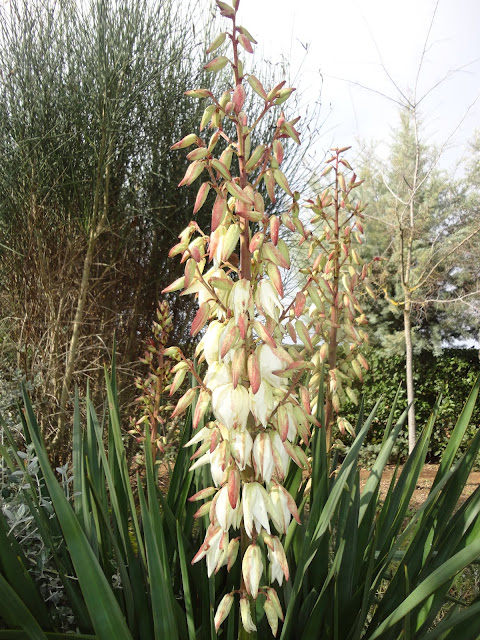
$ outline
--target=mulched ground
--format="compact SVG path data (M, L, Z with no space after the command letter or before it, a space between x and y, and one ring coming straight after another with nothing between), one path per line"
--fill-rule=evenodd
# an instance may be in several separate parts
M438 465L425 464L418 480L414 493L410 502L410 508L415 509L422 505L427 497L438 469ZM472 472L469 477L468 481L463 490L459 503L462 504L468 496L472 494L476 488L480 485L480 472ZM381 480L381 497L385 496L389 487L394 471L395 467L391 466L387 466ZM364 483L368 477L370 471L362 469L360 473L361 483Z

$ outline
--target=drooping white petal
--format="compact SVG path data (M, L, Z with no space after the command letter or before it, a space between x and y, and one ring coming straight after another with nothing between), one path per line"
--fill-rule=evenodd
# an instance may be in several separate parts
M290 462L290 458L284 446L278 431L270 432L270 436L272 447L274 447L278 454L280 458L282 464L283 476L285 477L287 474Z
M278 298L278 295L274 287L270 281L265 278L258 283L255 299L256 305L263 314L269 316L277 321L280 313L282 306Z
M236 282L232 288L229 300L230 306L234 313L235 324L238 320L241 314L251 311L251 295L250 282L244 278Z
M231 366L221 362L213 362L209 367L205 376L204 382L208 389L214 391L218 387L232 382Z
M256 436L253 446L253 456L255 463L258 477L259 475L261 480L262 481L268 484L270 482L274 468L274 462L272 454L272 447L270 438L268 433L262 432Z
M253 439L247 430L235 430L230 432L230 451L235 460L240 471L244 470L246 466L251 466L251 456L253 444Z
M258 422L266 427L268 423L268 419L278 403L274 398L272 388L269 382L262 381L256 394L254 394L250 386L249 391L249 401L250 409Z
M255 599L258 594L258 590L263 571L263 564L261 551L256 544L251 544L247 549L244 555L242 563L242 572L247 592Z
M283 382L281 378L273 373L273 371L281 370L285 368L285 364L274 352L268 344L262 344L257 350L261 379L268 382L275 387L280 386Z
M247 389L239 384L235 389L231 383L216 387L212 394L212 409L214 414L217 419L224 424L227 429L231 429L236 425L241 429L245 429L247 422L249 411L249 397Z
M259 534L262 527L270 534L270 527L267 509L265 502L265 494L269 501L269 497L265 490L258 482L244 483L242 504L243 506L243 515L245 530L248 536L252 538L253 525Z

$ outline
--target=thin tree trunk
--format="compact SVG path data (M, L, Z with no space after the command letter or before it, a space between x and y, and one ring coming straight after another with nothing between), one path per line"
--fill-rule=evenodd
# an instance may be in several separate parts
M414 401L413 363L412 331L410 313L411 313L410 298L406 302L403 314L404 320L404 330L406 354L406 375L407 399L409 407L408 412L408 442L409 454L411 454L416 444L416 423Z

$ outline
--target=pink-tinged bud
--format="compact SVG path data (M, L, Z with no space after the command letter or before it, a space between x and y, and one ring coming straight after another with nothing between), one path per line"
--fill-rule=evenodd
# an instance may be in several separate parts
M196 394L196 388L190 388L179 400L171 416L172 418L180 415L191 405L195 398Z
M294 312L296 317L298 318L303 314L305 307L306 302L306 298L303 292L299 291L296 295L295 299Z
M238 318L238 325L241 339L244 340L246 339L248 327L248 317L246 313L241 313Z
M206 89L197 89L193 90L189 90L184 92L184 95L194 98L200 98L213 97L213 96L212 92Z
M218 195L213 206L212 215L212 219L211 228L212 232L216 230L222 221L227 210L227 200L222 196Z
M236 85L232 95L232 100L234 107L235 113L239 113L241 110L245 101L245 91L243 85L240 83Z
M200 306L192 323L191 330L191 335L194 336L198 334L200 330L204 327L209 318L210 314L210 306L207 301Z
M216 612L214 619L215 630L217 631L222 623L227 617L230 612L233 603L234 597L232 593L229 593L224 596L221 601Z
M288 195L293 196L293 194L291 190L287 180L283 172L276 168L273 172L273 176L275 181Z
M262 144L257 146L251 155L246 164L245 168L248 172L254 169L257 164L261 159L264 153L265 149L265 145Z
M300 144L300 140L298 131L293 127L291 123L287 122L284 122L283 127L283 129L289 137L293 139L299 146Z
M237 208L237 214L242 218L249 221L254 222L259 222L263 220L263 214L257 211L253 210L238 210Z
M196 214L204 204L210 190L210 185L208 182L204 182L201 186L197 194L197 195L194 207L193 214Z
M169 395L172 396L179 388L183 382L185 378L186 372L187 374L187 369L182 369L178 371L177 371L171 384L170 389Z
M231 179L231 175L228 168L219 160L214 158L213 157L210 161L212 168L216 170L225 180L230 181Z
M272 170L269 169L264 175L264 180L269 198L273 204L276 202L275 193L275 179Z
M193 502L205 499L217 493L218 490L214 487L209 487L204 489L203 489L198 492L189 498L188 497L188 501Z
M172 150L182 149L192 145L193 144L199 141L198 135L194 134L189 134L173 145L169 148Z
M233 469L229 472L228 479L228 495L230 503L231 508L234 509L237 507L241 483L240 473L239 473L238 469Z
M309 353L313 353L313 348L310 336L306 327L304 323L298 318L295 324L295 329L297 334L302 342Z
M280 272L278 267L271 262L267 264L267 273L280 298L283 298L284 294L283 284Z
M271 335L267 331L265 327L257 320L254 320L253 324L253 328L256 333L260 339L274 349L276 348L276 344Z
M163 352L162 352L165 357L170 358L177 360L181 357L181 352L179 348L175 346L171 347L169 347L163 350Z
M293 461L302 469L309 469L309 464L307 459L302 449L298 446L291 443L287 439L283 442L286 451Z
M173 257L185 251L186 250L188 245L187 242L180 242L172 247L169 252L168 257Z
M222 69L227 65L229 61L227 57L224 56L220 56L213 59L205 65L204 64L204 69L208 72L217 72Z
M245 192L241 187L234 182L232 182L230 177L230 181L226 181L226 187L230 194L235 198L248 205L252 208L254 207L254 202Z
M170 293L184 288L185 286L185 277L183 276L176 280L170 285L163 290L162 289L162 293Z
M247 362L247 367L248 375L253 394L256 394L258 391L260 386L261 380L259 364L256 352L249 355Z
M272 89L270 91L267 95L267 99L270 101L274 99L277 95L281 88L285 85L286 81L284 80L277 85Z
M261 550L256 544L251 544L247 549L244 555L242 563L242 572L247 593L256 599L260 582L263 572L263 564Z
M223 360L232 347L236 344L239 338L239 330L237 326L233 325L228 331L225 336L222 342L221 341L220 358Z
M287 439L289 428L289 422L287 410L284 405L280 405L277 409L276 418L277 416L277 423L278 431L283 443Z
M201 160L205 158L208 154L208 149L202 147L195 149L187 154L187 159L190 161Z
M221 0L216 0L217 5L220 10L220 12L223 17L232 18L235 16L235 9L233 8L229 5Z
M289 321L288 323L287 321L286 327L290 338L295 345L297 341L297 336L294 328L292 323Z
M244 374L245 370L245 351L243 347L238 347L234 352L232 360L232 380L233 388L236 389Z
M267 100L267 94L261 83L254 75L250 74L249 74L247 78L247 80L249 84L255 93L257 93L262 99Z
M369 368L368 364L364 356L363 355L359 353L357 356L357 359L361 366L366 370L370 369Z
M242 625L245 631L249 633L256 631L257 629L253 621L251 613L251 607L250 602L248 598L243 595L240 599L240 610Z
M227 565L227 570L229 573L235 562L238 555L239 545L239 537L232 539L229 543L227 553L228 558Z
M250 42L247 37L243 34L239 34L238 39L239 42L246 51L250 53L253 53L253 49Z
M270 223L270 234L271 240L274 246L277 246L278 242L278 238L280 223L280 219L276 216L271 216L269 221Z
M278 91L276 100L275 101L275 105L279 105L285 102L296 89L294 88L285 88Z
M197 268L197 264L195 260L191 258L187 260L184 273L185 275L185 288L189 287L192 283L194 279L196 272Z
M226 32L222 32L222 33L218 35L210 45L206 51L206 55L212 53L217 49L224 43L226 36Z
M290 265L289 263L285 258L282 251L280 249L282 241L278 240L278 247L269 242L264 244L262 248L263 253L265 258L274 264L283 268L288 269Z
M227 261L235 249L238 243L240 236L240 229L238 225L232 225L229 226L223 242L221 257L223 261Z
M209 514L211 507L212 501L210 501L205 503L194 513L193 518L198 519L204 516Z
M276 139L273 143L273 149L275 157L279 165L282 163L284 156L284 151L283 146L280 140Z
M222 153L220 156L219 161L229 170L230 170L232 158L233 156L233 150L231 146L229 145Z
M300 393L301 401L305 411L307 414L311 414L310 396L309 392L307 388L301 385L300 389Z
M188 167L184 177L178 185L178 187L191 184L200 176L204 169L205 165L203 162L198 161L194 161Z
M194 245L189 248L192 257L196 263L200 263L203 258L198 247L199 246Z
M278 616L276 612L275 608L269 599L267 598L264 604L264 608L265 614L273 635L275 638L278 631Z
M249 251L252 253L257 250L261 247L264 241L265 235L263 232L258 232L256 233L255 233L250 242L249 247Z

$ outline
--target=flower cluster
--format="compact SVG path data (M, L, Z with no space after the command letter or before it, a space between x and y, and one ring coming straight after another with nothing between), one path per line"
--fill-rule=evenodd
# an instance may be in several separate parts
M165 354L177 360L170 392L175 393L188 370L199 384L187 391L179 400L172 416L178 416L195 402L193 425L195 433L187 446L199 445L192 459L192 470L208 464L214 485L200 490L191 500L208 500L197 510L196 517L208 516L209 524L205 538L192 562L205 559L209 577L225 566L229 571L239 556L242 569L241 585L221 600L214 619L217 630L230 611L236 593L239 597L241 620L247 633L256 629L251 604L261 592L265 597L264 612L275 636L283 615L280 601L272 583L289 579L289 569L282 541L293 518L299 522L296 502L283 485L291 463L309 472L307 453L312 425L320 426L313 414L308 378L317 374L321 361L311 362L321 336L314 333L317 316L308 313L312 305L320 308L322 296L315 273L292 300L284 297L282 272L290 268L289 248L282 236L288 231L300 235L300 243L311 242L312 229L305 226L299 215L299 193L292 190L282 170L285 139L300 144L295 118L289 121L281 111L267 141L254 142L264 116L287 100L294 91L282 82L267 91L254 75L246 73L238 51L253 52L254 38L237 22L238 0L232 5L216 0L222 15L231 21L231 30L220 34L206 52L211 53L230 40L233 56L217 55L204 68L213 73L230 66L234 83L217 99L208 89L196 89L186 92L190 97L208 100L198 133L188 134L171 149L193 148L187 155L190 164L179 186L190 185L207 174L199 188L193 214L208 203L212 210L210 233L205 233L194 220L179 236L179 242L170 250L170 256L180 255L186 271L164 291L195 295L199 306L191 328L192 336L204 331L195 354L199 364L206 363L202 376L177 347L166 350ZM281 215L269 214L261 189L262 182L270 203L275 204L278 188L290 199ZM245 111L246 82L261 101L256 115L250 118ZM212 413L214 419L204 424Z

